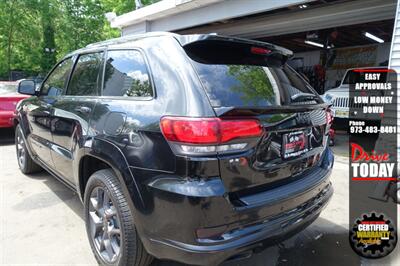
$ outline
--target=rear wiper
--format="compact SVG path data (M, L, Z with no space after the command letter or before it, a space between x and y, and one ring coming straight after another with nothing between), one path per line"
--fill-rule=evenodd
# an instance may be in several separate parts
M298 93L291 96L291 100L292 102L307 101L314 100L318 99L318 96L314 94L308 93Z

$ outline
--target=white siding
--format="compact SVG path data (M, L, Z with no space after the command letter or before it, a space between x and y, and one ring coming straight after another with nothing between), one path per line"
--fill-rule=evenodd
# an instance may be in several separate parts
M400 110L399 106L400 102L400 95L399 91L400 85L399 79L400 81L400 9L399 4L400 6L400 1L397 2L397 7L395 20L393 33L392 40L392 44L390 53L389 64L389 68L396 70L397 74L397 124L399 128L400 122ZM397 143L400 143L400 132L398 132L397 137ZM400 147L398 147L398 158L400 158ZM387 116L390 117L390 115Z
M395 20L393 34L391 51L390 55L389 66L394 69L399 73L400 73L400 13L400 7L399 9L400 2L398 2L397 5L396 17Z

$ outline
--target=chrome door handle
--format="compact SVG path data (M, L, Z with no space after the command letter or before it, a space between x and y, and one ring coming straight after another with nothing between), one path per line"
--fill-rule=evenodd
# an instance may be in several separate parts
M75 111L85 114L86 114L91 112L91 108L89 107L83 106L79 106L81 107L77 107L76 106Z
M49 108L53 106L50 104L42 104L41 107L45 108Z

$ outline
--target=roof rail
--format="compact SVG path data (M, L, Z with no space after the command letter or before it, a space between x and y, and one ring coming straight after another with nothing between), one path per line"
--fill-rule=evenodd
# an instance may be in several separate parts
M132 41L148 37L167 36L177 36L179 35L174 33L168 32L148 32L148 33L129 35L125 36L111 39L94 43L87 45L86 48L91 48L99 46L106 46L112 44L118 44L130 41Z

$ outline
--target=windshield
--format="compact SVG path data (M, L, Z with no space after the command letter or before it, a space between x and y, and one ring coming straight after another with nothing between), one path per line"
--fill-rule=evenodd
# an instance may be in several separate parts
M17 89L17 86L14 84L4 84L0 83L0 95L3 95L12 93L16 93Z
M225 107L229 106L242 107L250 106L261 107L278 105L291 104L290 97L296 94L303 93L315 93L305 81L291 68L286 64L282 66L271 66L216 64L205 64L192 61L213 107ZM316 100L305 102L297 102L293 104L316 104Z

